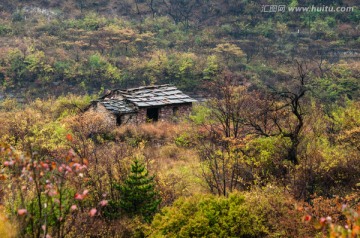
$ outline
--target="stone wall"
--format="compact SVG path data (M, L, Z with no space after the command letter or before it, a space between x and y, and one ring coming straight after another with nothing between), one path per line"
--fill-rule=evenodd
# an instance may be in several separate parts
M159 121L173 121L177 118L184 116L188 116L191 112L192 105L190 104L182 104L178 105L168 105L160 108L159 113Z
M108 125L113 126L117 125L116 124L116 116L105 108L102 104L99 103L95 103L97 104L91 106L89 110L89 111L93 111L105 115L106 120L108 124Z
M180 117L187 116L191 113L192 103L187 103L189 104L170 105L159 107L158 121L174 121ZM147 122L147 108L140 108L137 113L126 114L120 115L121 125L130 124L139 124ZM107 122L112 126L117 126L117 116L110 112L101 104L97 102L97 105L95 105L89 109L97 112L106 114Z
M184 116L188 116L191 112L192 105L190 104L181 104L179 105L171 105L160 107L159 108L159 114L158 121L173 121L177 118ZM122 124L137 124L146 123L147 121L147 108L140 108L136 114L126 114L121 116L121 120ZM175 110L173 109L176 108Z
M146 121L146 109L142 109L144 108L140 109L139 109L137 113L127 114L121 115L121 120L122 124L138 124L145 123Z

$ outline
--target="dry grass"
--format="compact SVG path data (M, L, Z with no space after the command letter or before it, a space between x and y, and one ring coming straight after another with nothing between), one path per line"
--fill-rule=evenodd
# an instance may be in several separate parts
M130 125L117 128L114 133L117 139L128 142L132 146L137 146L139 153L143 155L145 162L150 173L156 175L156 179L163 201L163 205L168 205L180 196L190 196L194 194L205 192L204 186L200 178L201 170L198 156L196 150L190 146L183 146L175 144L176 139L183 134L191 134L191 129L184 123L175 124L164 122L148 123L135 126Z
M16 237L16 233L17 229L16 225L14 225L6 216L3 207L0 206L0 237L3 238L11 238Z
M118 139L122 140L131 138L135 139L139 141L145 141L154 144L165 144L166 142L173 141L175 137L176 137L184 130L185 125L181 124L176 124L165 122L159 122L155 123L146 123L139 125L128 125L120 127L115 130L115 135Z
M201 169L198 156L196 152L193 148L188 148L180 147L172 143L169 143L165 145L157 147L146 147L143 152L148 161L148 167L150 172L156 175L157 184L162 196L163 201L162 205L169 205L176 199L182 196L191 196L195 194L202 193L206 191L204 184L200 177Z

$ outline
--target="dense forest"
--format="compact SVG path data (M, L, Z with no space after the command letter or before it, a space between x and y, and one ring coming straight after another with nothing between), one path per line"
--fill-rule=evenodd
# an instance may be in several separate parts
M354 0L291 1L203 0L1 0L0 8L0 237L317 237L360 237L360 4ZM87 110L92 100L97 99L110 89L161 84L172 84L200 101L193 104L191 115L181 115L170 122L158 122L135 125L109 126L105 115ZM306 6L341 6L350 11L288 11L289 7L295 8ZM285 5L286 11L264 11L265 7Z

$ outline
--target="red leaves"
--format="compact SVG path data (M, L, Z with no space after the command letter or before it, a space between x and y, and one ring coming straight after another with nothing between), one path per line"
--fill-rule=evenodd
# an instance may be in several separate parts
M310 222L312 217L310 215L306 215L303 217L303 221L308 222Z
M61 165L63 166L58 167L58 170L61 174L64 170L65 166Z
M73 138L71 134L67 134L66 137L66 139L70 142L74 141L73 140Z
M108 201L107 200L103 200L99 202L99 205L102 206L102 207L107 205L108 203Z
M83 195L85 196L89 193L89 189L88 191L87 189L83 191Z
M76 205L72 205L70 208L71 211L73 211L77 210L77 206Z
M49 170L49 164L47 163L45 163L41 161L40 164L43 169L48 170Z
M55 170L57 166L55 162L52 162L51 165L51 169L54 170Z
M332 220L332 219L329 215L328 217L324 218L326 217L321 217L319 221L321 225L322 226L323 226L327 223L329 223L330 224Z
M21 216L26 215L27 214L27 210L25 209L19 209L18 211L18 215Z
M73 169L74 168L76 172L79 172L87 169L87 166L86 165L82 165L78 163L71 162L70 165Z
M57 195L58 193L56 190L52 189L48 191L50 192L46 193L51 197L53 197Z
M90 216L93 217L96 215L97 211L97 209L96 208L92 208L89 213Z
M76 201L77 200L83 200L88 195L89 191L90 190L84 190L82 194L76 193L74 197Z
M27 196L34 191L37 193L36 195L46 196L38 206L44 206L51 200L51 209L46 210L56 216L59 216L53 212L59 209L65 209L66 206L72 214L79 212L79 206L83 203L75 201L81 201L85 199L89 196L89 191L83 187L77 188L82 192L77 193L71 198L62 195L67 192L62 185L75 181L84 183L87 178L85 175L88 168L88 160L81 158L71 149L62 155L56 153L43 155L36 151L32 154L23 154L12 152L12 150L3 148L0 143L0 158L2 155L2 160L0 166L3 170L0 173L0 180L9 180L18 184L16 192L21 192ZM38 216L38 214L28 211L24 208L17 206L15 212L20 217L24 218ZM89 207L84 211L92 217L98 216L100 206L105 206L108 201L103 201L95 208ZM61 213L65 215L56 218L60 221L67 220L68 213ZM67 139L72 141L72 136L68 135ZM42 227L45 233L49 228ZM45 234L45 237L49 238L49 234Z
M63 164L62 164L58 167L58 171L61 173L65 172L66 173L72 172L72 170L70 166Z
M12 160L10 161L6 161L2 164L6 167L10 167L14 165L16 163Z
M72 172L72 170L70 166L66 166L65 168L67 172Z
M83 200L84 198L85 197L81 194L76 193L74 197L76 201L77 200Z
M325 219L325 217L321 217L319 220L315 220L314 223L314 228L318 230L319 230L332 223L332 218L329 216L328 215Z

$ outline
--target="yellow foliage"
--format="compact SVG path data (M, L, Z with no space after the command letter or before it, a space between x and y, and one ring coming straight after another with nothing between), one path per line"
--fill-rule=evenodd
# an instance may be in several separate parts
M15 225L10 221L8 219L4 214L4 210L1 206L0 208L0 237L3 238L9 238L16 237L16 225Z
M240 47L236 46L238 45L227 43L223 43L225 44L218 44L214 50L216 53L221 54L221 55L226 54L233 57L238 57L240 58L245 56L245 54Z

